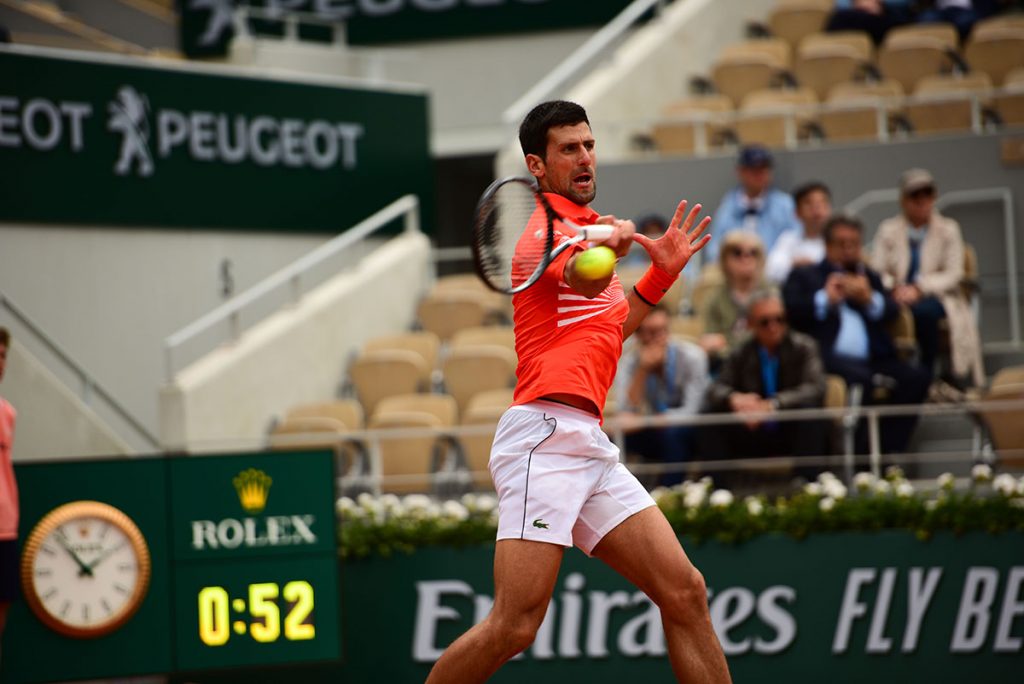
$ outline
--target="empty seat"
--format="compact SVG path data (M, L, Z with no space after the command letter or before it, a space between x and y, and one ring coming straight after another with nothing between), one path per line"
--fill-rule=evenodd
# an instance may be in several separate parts
M308 403L292 407L286 412L286 419L303 418L327 418L337 421L346 429L352 431L362 430L364 423L364 415L362 407L359 402L353 399L340 399L331 401Z
M916 134L964 132L974 130L980 130L981 122L981 108L977 98L968 93L951 93L947 94L932 94L915 97L906 101L903 110L903 114Z
M444 383L447 390L455 399L461 412L473 396L485 390L502 389L514 386L515 378L516 355L506 347L491 345L480 345L455 348L443 364Z
M999 86L1003 84L1007 75L1015 69L1024 65L1024 29L1003 28L992 30L972 39L966 46L965 55L967 62L972 70L981 71L989 75L994 85Z
M874 53L874 46L868 33L861 31L839 31L833 32L812 34L805 37L801 42L798 48L798 54L808 51L839 46L852 50L861 60L868 62L872 60Z
M873 103L869 101L828 104L818 112L817 122L826 140L836 142L877 140L884 139L889 129L889 115L886 107L880 99Z
M1017 14L1010 13L993 16L979 21L974 24L969 40L972 40L995 33L1001 33L1008 30L1024 31L1024 14Z
M878 53L878 66L885 77L899 82L907 92L912 92L919 80L927 76L948 72L952 70L954 62L948 47L943 41L933 36L909 34L897 39L888 39Z
M456 409L453 397L436 394L410 394L390 397L382 401L371 418L369 428L376 430L406 430L427 431L419 434L380 435L378 439L380 487L382 491L400 493L432 491L438 488L440 479L453 470L451 441L444 430L455 424Z
M430 382L430 374L437 366L440 343L438 336L432 332L424 330L390 335L374 338L366 342L363 348L364 352L387 350L404 350L414 352L422 358L424 365L424 375L421 379L425 385Z
M307 416L288 417L277 423L271 428L268 440L268 446L272 449L294 450L301 449L337 449L342 441L347 429L343 423L332 418L320 416L313 417Z
M431 290L431 294L458 292L468 292L475 293L482 297L489 317L499 320L510 318L511 311L510 304L510 298L492 290L474 273L465 273L442 276L438 278Z
M451 348L456 349L462 347L484 345L494 345L506 348L515 353L515 335L513 326L483 326L481 327L467 328L456 332L451 341Z
M372 416L379 401L386 397L395 395L413 393L426 388L423 383L425 365L420 355L409 350L393 349L366 352L355 359L349 371L353 386L366 414Z
M699 316L675 316L670 319L669 325L671 335L691 340L696 340L704 333L704 324L703 319Z
M864 67L866 62L856 49L846 44L832 44L801 48L794 67L794 75L801 86L812 89L820 99L825 99L831 89L838 83L854 80Z
M791 146L805 136L806 125L814 119L814 109L818 99L814 91L807 88L784 89L768 89L750 93L744 100L742 109L735 122L735 131L738 138L744 144L756 143L772 147Z
M473 472L474 484L477 488L492 488L493 484L488 471L489 456L498 420L513 401L513 391L509 389L487 391L477 394L469 401L461 422L465 426L475 426L490 425L492 429L476 434L463 434L461 441L468 469Z
M994 407L986 408L984 404L1024 400L1024 365L1001 369L993 378L991 386L982 399L983 406L980 412L981 418L987 426L994 447L999 455L1003 466L1024 467L1024 410L998 410Z
M898 43L906 39L913 40L920 37L924 37L937 41L946 47L955 50L959 43L959 35L954 25L947 23L916 23L895 27L886 34L885 44Z
M435 416L438 420L440 425L450 426L455 424L458 411L456 401L451 395L435 393L412 393L391 396L383 399L378 403L374 413L374 418L391 413L418 412L428 413Z
M921 79L917 84L914 95L968 94L972 94L988 96L993 88L991 78L983 72L971 72L966 74L948 74L928 76Z
M717 92L726 95L737 106L749 92L771 87L788 68L790 63L789 46L783 41L775 39L764 39L748 41L728 46L712 68L712 81Z
M742 59L753 56L762 57L782 68L789 67L793 50L784 40L773 38L760 38L736 42L726 45L720 55L718 60Z
M732 111L734 102L728 97L718 93L686 98L670 103L663 111L664 120L654 125L651 132L651 136L660 152L667 152L689 154L700 151L706 147L719 145L728 126L721 121L721 115Z
M1024 66L1015 68L1008 72L1004 80L1003 86L1006 88L1015 89L1024 89Z
M998 115L1003 124L1009 126L1024 126L1024 84L996 93L992 100L992 108Z
M484 325L488 312L487 297L480 293L462 290L436 292L421 301L418 308L418 320L424 329L434 333L443 341L449 340L456 331L465 328Z
M786 0L775 6L769 14L768 23L772 35L788 42L792 47L796 47L804 37L823 30L831 10L818 2L805 0Z
M893 100L903 97L905 91L900 82L890 79L874 82L849 82L837 83L829 92L827 102L836 104L841 103L847 104L867 101L873 103L880 99L885 100Z

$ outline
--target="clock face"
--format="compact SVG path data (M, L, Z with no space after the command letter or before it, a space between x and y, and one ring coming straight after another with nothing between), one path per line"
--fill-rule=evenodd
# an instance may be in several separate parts
M59 507L42 519L28 539L22 567L23 582L29 604L40 619L53 629L69 636L88 638L109 633L126 622L140 605L148 585L150 570L149 554L141 534L132 521L117 509L98 502L76 502Z

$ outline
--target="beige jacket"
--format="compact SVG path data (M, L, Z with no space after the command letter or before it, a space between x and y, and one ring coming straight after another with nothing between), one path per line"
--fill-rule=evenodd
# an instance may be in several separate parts
M960 226L956 221L934 211L921 247L919 271L916 284L925 296L934 296L940 300L945 310L950 329L951 356L954 373L960 376L970 375L976 385L981 385L984 381L980 338L970 305L959 288L964 275L964 246ZM889 288L904 284L911 257L909 243L908 223L902 214L882 222L874 239L870 264L882 275L884 285Z

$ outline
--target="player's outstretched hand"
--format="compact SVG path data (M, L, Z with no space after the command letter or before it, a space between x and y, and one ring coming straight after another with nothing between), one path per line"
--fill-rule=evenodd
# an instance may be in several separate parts
M711 221L711 217L705 217L697 223L697 218L703 206L697 203L687 215L688 202L684 199L678 206L667 230L660 238L652 239L641 233L636 233L632 239L641 244L651 257L652 262L655 266L672 275L680 273L693 255L705 246L712 239L710 234L702 235Z

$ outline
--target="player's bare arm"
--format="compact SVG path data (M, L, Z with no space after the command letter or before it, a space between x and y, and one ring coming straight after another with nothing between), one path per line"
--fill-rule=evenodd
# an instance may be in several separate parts
M621 258L629 251L636 233L636 228L634 222L629 220L620 220L611 214L600 217L595 223L615 226L615 231L611 237L600 243L614 250L617 258ZM594 280L584 278L577 272L575 265L578 254L572 256L567 262L563 272L563 277L565 281L575 292L591 299L597 296L609 286L612 278L612 272L602 278Z
M707 216L697 221L703 205L697 203L687 214L688 202L684 200L679 204L665 233L657 239L652 239L641 233L633 234L633 240L643 246L650 256L653 268L659 269L673 278L678 276L694 254L701 250L711 240L711 235L704 233L711 221L711 217ZM626 294L629 305L629 314L623 326L623 339L628 338L636 329L652 307L649 303L644 301L634 290Z

